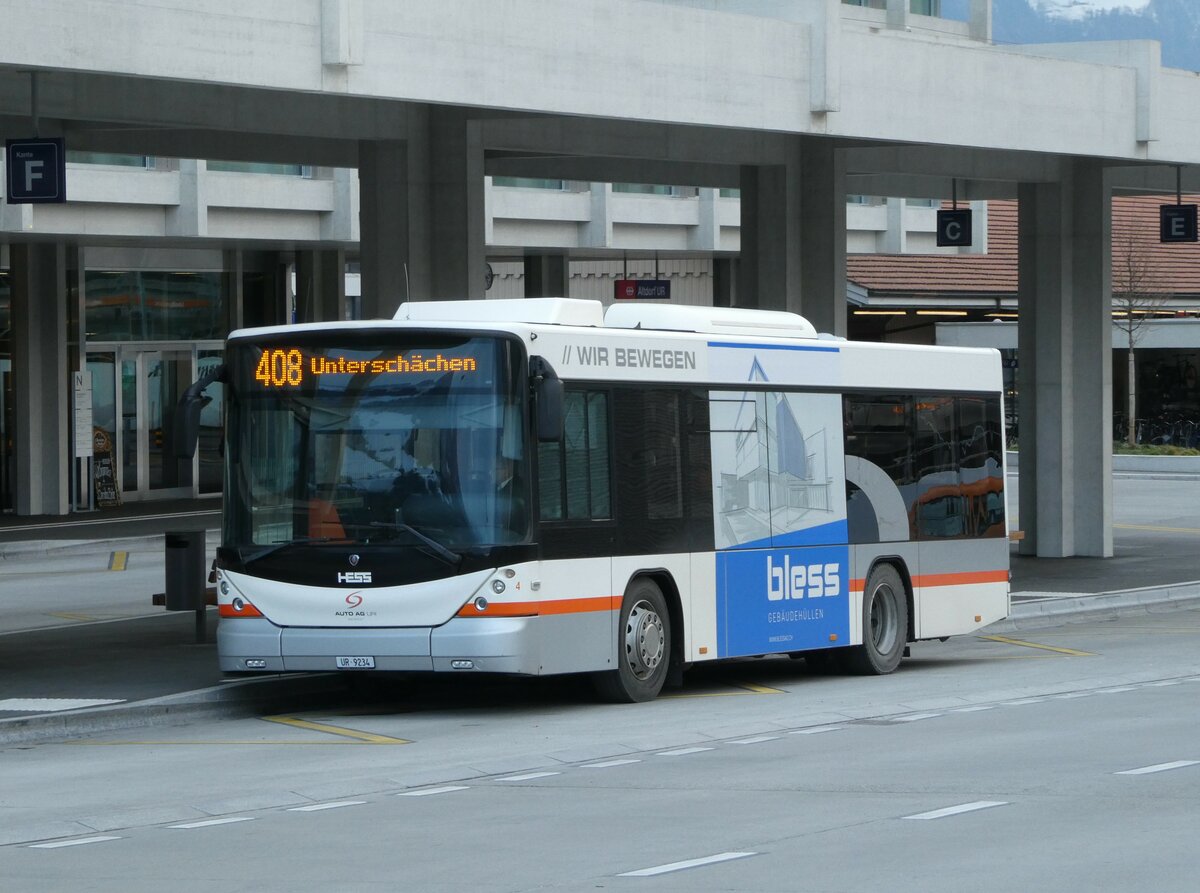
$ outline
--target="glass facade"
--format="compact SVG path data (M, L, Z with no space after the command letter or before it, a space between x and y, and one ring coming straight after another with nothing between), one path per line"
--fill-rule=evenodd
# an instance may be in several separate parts
M221 273L118 271L88 271L85 275L85 329L88 342L141 341L170 341L220 339L226 335L226 312Z

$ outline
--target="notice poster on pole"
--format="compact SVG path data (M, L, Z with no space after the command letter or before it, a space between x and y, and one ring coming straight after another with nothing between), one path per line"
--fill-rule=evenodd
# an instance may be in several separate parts
M89 458L93 456L94 444L92 396L90 373L78 371L74 373L74 454L76 458Z
M93 487L96 507L117 507L121 505L121 495L115 468L115 460L112 437L103 428L95 427L93 431Z

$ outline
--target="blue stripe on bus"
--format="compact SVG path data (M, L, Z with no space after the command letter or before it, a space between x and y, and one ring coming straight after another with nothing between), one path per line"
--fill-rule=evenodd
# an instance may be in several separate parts
M846 543L848 539L848 526L845 519L812 527L803 530L787 532L768 537L724 547L718 551L752 549L783 548Z
M707 342L707 347L761 350L779 350L839 353L841 348L829 346L819 346L772 344L751 343Z

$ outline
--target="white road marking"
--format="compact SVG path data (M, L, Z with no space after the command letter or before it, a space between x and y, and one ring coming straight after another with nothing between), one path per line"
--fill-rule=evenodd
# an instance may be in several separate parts
M288 811L313 812L365 804L367 801L340 801L310 805L299 807L289 808Z
M1146 687L1160 687L1171 686L1180 684L1180 680L1163 680L1154 682L1146 683Z
M919 713L902 716L889 718L887 721L895 723L905 723L918 721L941 716L941 713Z
M791 731L789 734L802 735L818 734L843 730L844 726L833 725L829 726L819 726Z
M974 802L902 817L907 820L929 820L938 819L954 815L1001 806L1009 804L1005 801L976 801Z
M1039 703L1045 702L1048 699L1040 697L1032 697L1002 702L1002 706L1015 706Z
M990 710L995 708L995 705L975 705L977 706L972 706L960 708L956 708L951 712L958 713L965 713L985 711Z
M30 845L29 848L53 849L94 843L113 840L123 839L118 836L95 836L92 837Z
M1097 694L1108 694L1132 691L1136 690L1136 686L1123 686L1104 689L1096 691Z
M1056 699L1073 699L1091 696L1094 692L1088 691L1083 692L1071 692L1052 696Z
M1200 764L1200 761L1188 760L1180 760L1166 763L1147 766L1129 770L1125 770L1113 773L1119 775L1138 775L1149 774L1181 768Z
M710 747L689 747L678 749L656 753L657 756L679 756L714 750Z
M440 794L464 790L468 790L468 786L446 786L412 791L402 792L396 796L410 796L415 797Z
M172 829L193 829L255 820L253 817L241 816L243 817L229 817L206 820L188 823L176 824L167 826Z
M581 768L606 768L637 763L642 761L639 759L616 759L606 761L591 763L582 765Z
M728 743L735 744L752 744L775 740L778 740L780 736L774 735L764 735L743 739L733 740Z
M759 854L751 852L727 852L701 858L676 862L639 870L623 873L617 876L628 877L648 877L683 870L690 868L754 856Z
M495 780L505 782L512 781L523 781L549 777L558 775L562 773L555 771L548 771L544 772L536 772L500 778Z
M121 703L124 699L77 699L55 698L9 698L0 700L0 711L29 712L54 712Z

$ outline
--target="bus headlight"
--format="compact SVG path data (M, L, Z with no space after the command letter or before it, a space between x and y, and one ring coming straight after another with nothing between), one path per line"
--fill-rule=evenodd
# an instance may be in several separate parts
M506 585L503 580L497 579L492 581L491 587L494 593L498 595L503 593L506 589Z

